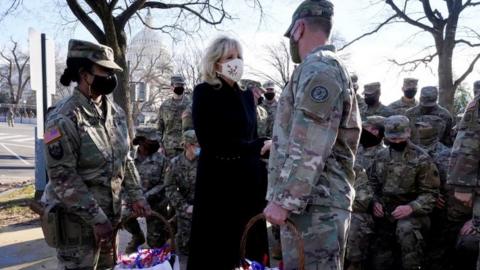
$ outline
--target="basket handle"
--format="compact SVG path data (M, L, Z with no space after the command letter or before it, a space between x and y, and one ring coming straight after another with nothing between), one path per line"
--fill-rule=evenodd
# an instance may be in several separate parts
M152 210L150 216L147 217L154 217L160 220L165 226L167 232L170 238L171 244L170 243L170 248L174 253L176 249L175 236L173 230L170 224L167 219L157 212L153 210ZM134 218L136 219L138 217L130 216L122 221L117 228L114 235L116 236L119 229L123 227L126 223L128 221ZM117 248L113 249L116 250L116 249ZM114 242L116 245L115 241Z
M299 270L304 270L305 260L304 249L304 245L303 240L296 226L292 220L288 219L286 221L286 225L288 228L294 235L296 239L298 252L299 256ZM249 232L253 226L258 222L264 220L266 221L266 216L262 213L261 213L251 218L249 222L248 222L242 235L241 241L240 252L241 259L245 259L247 239Z

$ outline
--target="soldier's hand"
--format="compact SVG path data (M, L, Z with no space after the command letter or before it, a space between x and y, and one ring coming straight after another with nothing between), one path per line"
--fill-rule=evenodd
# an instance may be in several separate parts
M402 206L395 207L397 208L392 212L392 216L397 220L405 218L409 216L413 213L413 208L409 205L402 205Z
M468 221L467 220L463 226L460 231L460 235L470 235L475 233L475 229L473 225L473 221L472 219Z
M151 213L151 209L149 205L146 201L147 200L138 200L132 204L132 210L134 215L138 217L140 216L143 217L150 216L152 212Z
M260 155L262 156L266 154L266 153L270 151L272 143L272 140L266 140L264 143L264 145L261 150Z
M436 203L436 207L439 209L444 209L445 207L445 202L446 204L444 196L441 193L437 199Z
M191 215L193 212L193 205L189 205L186 210L186 213Z
M472 193L469 193L455 192L454 195L455 198L463 204L468 207L472 207L473 201L473 197Z
M100 224L96 224L94 227L94 234L96 241L96 243L98 243L101 245L105 243L110 241L113 235L113 229L111 224L109 220L107 222Z
M384 217L384 213L382 204L381 204L377 202L374 203L373 212L374 216L378 218Z
M269 222L274 225L284 225L289 213L289 211L283 208L279 205L273 202L269 202L267 206L264 210L263 212L268 222Z

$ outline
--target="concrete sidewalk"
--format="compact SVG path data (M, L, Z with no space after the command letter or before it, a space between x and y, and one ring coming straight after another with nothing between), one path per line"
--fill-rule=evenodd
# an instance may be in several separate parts
M0 269L5 270L37 270L41 269L52 270L56 270L57 266L56 251L45 243L42 231L39 225L30 225L26 226L11 226L0 229ZM130 234L124 230L120 230L118 234L119 243L118 248L120 254L124 251L127 244L130 239ZM139 219L142 228L145 232L146 225L144 219ZM181 258L181 270L185 267L186 258Z

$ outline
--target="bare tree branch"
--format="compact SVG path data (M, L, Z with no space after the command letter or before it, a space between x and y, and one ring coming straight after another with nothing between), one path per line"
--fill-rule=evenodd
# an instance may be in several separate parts
M473 70L475 66L475 65L480 58L480 54L478 54L472 61L466 71L454 82L454 87L457 88L468 76Z
M337 50L340 51L346 48L356 42L366 37L376 33L380 30L386 25L390 24L392 20L393 20L399 16L395 14L387 19L383 22L379 24L376 28L369 32L365 33L349 42L339 49Z
M465 44L469 46L470 47L480 47L480 43L473 43L467 40L461 39L458 40L457 41L456 39L455 44Z
M398 66L401 66L403 71L413 71L415 70L422 64L426 66L432 62L438 55L437 51L434 53L421 58L406 61L404 62L400 62L397 60L393 59L389 59L388 61ZM411 66L410 68L408 67Z
M119 25L119 26L124 27L129 19L141 8L143 7L146 1L147 0L135 0L130 6L126 6L128 7L119 15L118 15L116 19Z
M395 11L397 15L408 23L412 25L416 26L422 29L431 33L435 33L435 29L417 21L413 19L406 14L406 9L402 10L395 4L393 0L386 0L385 2ZM405 7L407 6L408 0L405 0Z
M74 14L88 30L95 38L97 41L104 44L106 40L106 38L105 34L98 26L88 15L82 8L78 3L77 0L66 0L69 7Z

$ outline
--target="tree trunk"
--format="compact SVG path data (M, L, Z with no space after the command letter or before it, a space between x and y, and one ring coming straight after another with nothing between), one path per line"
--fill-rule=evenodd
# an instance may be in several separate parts
M438 70L439 92L439 104L446 109L452 113L454 108L453 104L455 91L453 79L452 62L452 57L453 51L448 51L440 54L439 55Z

